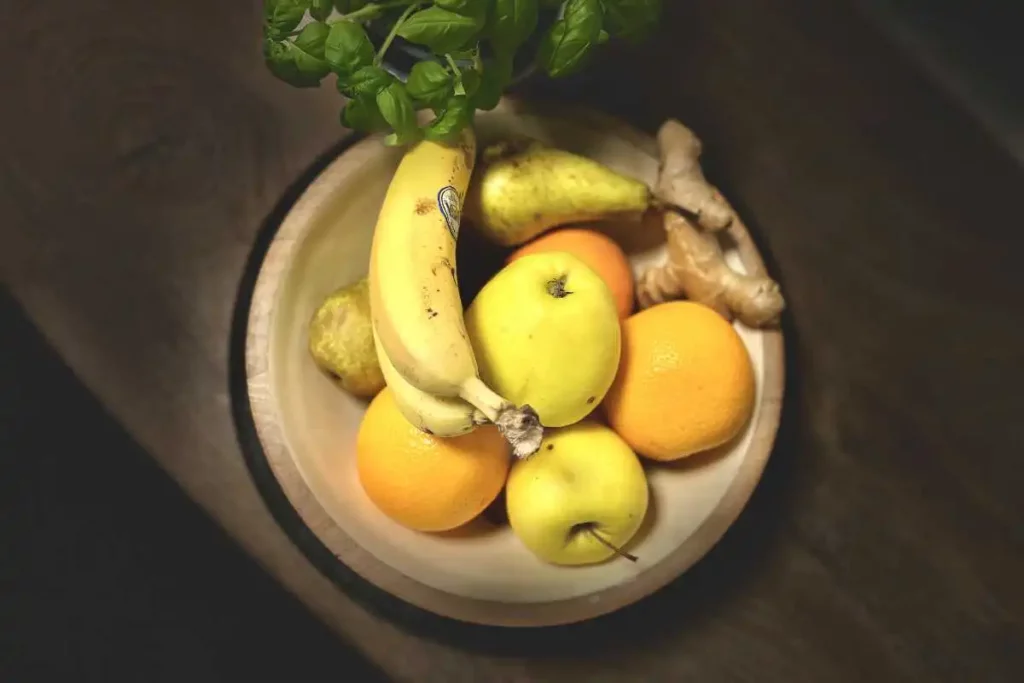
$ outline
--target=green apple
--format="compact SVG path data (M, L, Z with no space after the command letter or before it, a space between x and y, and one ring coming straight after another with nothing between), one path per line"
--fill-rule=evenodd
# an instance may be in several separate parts
M602 278L581 260L569 253L553 251L524 256L507 265L485 284L465 313L465 323L483 381L501 396L517 405L528 405L534 409L545 427L563 427L580 421L598 406L613 383L618 368L621 349L621 328L614 297Z
M623 548L635 536L648 510L649 496L648 483L639 459L624 440L608 427L592 421L586 421L566 428L548 431L537 454L513 464L506 485L506 503L510 526L527 548L543 560L557 565L580 565L600 563L616 555L636 561Z

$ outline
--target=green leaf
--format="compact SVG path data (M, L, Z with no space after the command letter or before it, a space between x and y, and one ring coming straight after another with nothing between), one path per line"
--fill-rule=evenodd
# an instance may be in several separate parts
M338 89L341 93L351 98L367 98L374 99L379 92L395 81L394 77L382 67L371 65L359 69L346 78L339 77L337 81Z
M487 111L494 109L498 104L505 89L512 80L513 72L513 65L512 58L504 54L500 54L493 59L485 61L481 82L479 87L473 98L473 103L476 108Z
M424 137L429 140L439 141L448 139L471 122L473 113L473 108L468 97L460 95L455 95L448 101L446 106L424 130Z
M325 43L330 29L328 25L322 22L311 22L304 27L294 41L297 48L320 61L324 61Z
M325 58L331 70L342 77L353 73L362 67L372 65L374 57L374 48L361 24L351 21L340 21L330 25L330 31L327 37L325 47Z
M298 26L309 6L310 0L264 0L264 35L274 40L278 40L286 36Z
M333 10L333 4L332 0L311 0L310 9L310 13L313 18L318 21L322 21L326 20Z
M283 81L299 88L316 87L329 70L325 62L305 52L292 42L267 41L264 46L264 56L266 64L273 75Z
M482 28L486 21L490 0L435 0L435 5L440 8L473 18L478 24L478 28Z
M414 65L406 82L407 91L417 104L422 104L432 107L442 107L453 92L454 85L452 76L447 69L438 62L428 61L421 61Z
M475 19L435 6L413 13L399 28L397 34L406 40L429 47L435 54L443 54L456 51L472 40L479 33L480 27Z
M445 57L451 56L450 57L457 62L475 61L479 55L479 45L476 43L471 43L471 47L466 48L446 53Z
M482 78L480 73L474 69L465 69L460 72L459 81L455 94L460 95L465 95L472 98L478 90L480 86Z
M340 14L345 14L360 9L368 4L368 0L333 0L334 6Z
M350 100L343 109L341 115L341 124L350 129L368 133L387 129L387 124L373 98L366 99L361 98Z
M539 60L551 77L562 77L575 72L581 68L590 52L599 41L602 28L603 16L600 0L567 0L562 18L556 22L544 37L539 52Z
M622 37L635 42L647 37L656 26L661 14L662 6L662 0L603 0L607 28L611 34Z
M403 144L418 136L418 129L415 106L404 85L396 81L380 91L376 96L376 103L385 121L391 126L395 133L393 139L387 144Z
M478 12L481 6L486 8L487 4L487 0L435 0L434 4L439 7L461 14L472 15Z
M490 41L496 48L499 53L514 53L529 37L537 29L539 8L538 0L495 0L495 4L489 19L488 34Z

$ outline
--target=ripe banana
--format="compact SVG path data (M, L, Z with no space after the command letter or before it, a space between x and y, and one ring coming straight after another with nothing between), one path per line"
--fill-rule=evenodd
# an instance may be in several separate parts
M422 391L410 384L395 368L381 345L377 334L375 332L374 339L378 362L386 384L391 390L397 405L404 417L412 424L424 432L441 437L454 437L472 432L476 427L487 422L487 418L481 413L463 400L456 398L439 397Z
M463 203L475 162L476 138L469 126L451 143L424 140L414 144L404 155L392 179L378 216L371 249L369 274L371 311L376 339L397 373L419 391L441 398L461 398L497 425L512 445L518 457L527 457L539 448L542 432L536 413L527 406L519 409L487 387L478 376L478 369L463 319L463 309L457 282L456 253Z

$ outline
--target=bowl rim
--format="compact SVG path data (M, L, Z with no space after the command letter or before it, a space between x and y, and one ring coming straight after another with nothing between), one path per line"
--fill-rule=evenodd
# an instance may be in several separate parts
M268 218L252 252L239 289L232 345L232 393L236 430L252 477L279 525L319 571L340 586L346 593L387 617L420 624L437 621L487 627L553 627L587 621L638 602L683 575L718 543L749 501L774 447L780 421L785 385L784 339L781 326L761 331L764 381L757 420L746 456L715 509L683 544L656 564L644 569L637 578L593 593L550 602L508 603L459 596L421 583L368 554L332 520L303 479L280 431L278 405L269 384L269 347L276 300L296 247L314 222L305 219L340 180L359 171L358 157L380 154L381 136L351 135L323 157L297 181ZM655 138L610 115L565 104L551 105L505 98L497 110L586 121L614 130L616 135L657 158ZM729 230L746 270L764 272L765 264L749 233L738 226ZM345 541L331 544L317 530L328 526Z

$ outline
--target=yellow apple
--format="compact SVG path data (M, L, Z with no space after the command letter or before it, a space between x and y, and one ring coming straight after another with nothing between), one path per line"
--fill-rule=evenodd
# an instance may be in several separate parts
M559 565L582 565L602 562L617 554L636 560L622 549L635 536L647 512L649 499L648 484L640 460L623 439L608 427L592 421L586 421L566 428L548 431L538 452L529 458L514 463L506 484L506 504L510 526L525 546L542 560Z
M621 349L621 329L614 297L602 278L578 258L568 253L553 251L524 256L507 265L485 284L465 313L465 322L483 380L500 395L517 405L530 405L536 412L545 427L561 427L580 421L598 406L613 383L618 367Z

